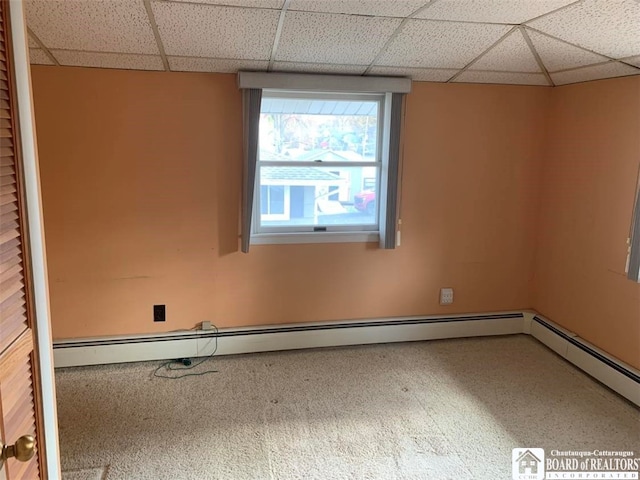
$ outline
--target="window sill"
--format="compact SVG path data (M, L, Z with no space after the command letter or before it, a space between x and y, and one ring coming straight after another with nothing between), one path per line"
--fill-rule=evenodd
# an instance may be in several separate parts
M281 244L345 243L358 243L379 242L379 232L374 231L370 232L326 232L282 233L256 234L251 235L251 245Z

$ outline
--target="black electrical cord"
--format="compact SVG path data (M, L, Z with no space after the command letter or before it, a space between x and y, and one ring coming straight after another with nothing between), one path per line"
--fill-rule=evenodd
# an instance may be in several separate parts
M195 376L200 376L212 373L217 373L219 370L208 370L201 372L187 373L179 375L167 375L159 373L163 366L166 370L173 371L181 371L194 369L213 357L217 351L218 347L218 328L212 324L215 342L213 352L199 361L186 365L183 361L188 359L171 360L163 363L157 367L153 373L153 376L157 378L174 379L178 379ZM184 366L176 368L172 365L180 363Z

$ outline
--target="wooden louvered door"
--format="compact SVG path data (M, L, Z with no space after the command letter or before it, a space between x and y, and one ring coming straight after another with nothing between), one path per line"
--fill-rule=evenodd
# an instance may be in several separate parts
M36 480L41 478L41 465L37 447L39 443L37 423L36 390L34 383L37 360L34 345L29 256L27 249L27 227L23 189L16 98L13 70L9 15L9 3L5 0L0 0L0 439L4 445L13 445L19 437L29 434L36 436L36 453L31 460L21 462L9 457L0 469L0 479L15 480Z

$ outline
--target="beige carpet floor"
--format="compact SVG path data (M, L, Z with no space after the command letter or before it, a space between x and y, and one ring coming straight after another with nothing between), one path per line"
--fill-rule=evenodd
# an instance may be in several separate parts
M62 369L56 372L62 465L65 480L181 480L342 479L498 480L511 478L511 449L521 447L569 450L640 450L640 411L527 336L509 336L214 357L193 371L217 369L218 373L172 381L151 376L159 362Z

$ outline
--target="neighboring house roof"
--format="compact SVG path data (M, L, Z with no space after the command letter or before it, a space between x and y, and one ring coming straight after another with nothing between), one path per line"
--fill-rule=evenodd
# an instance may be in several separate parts
M344 181L339 175L332 174L321 168L307 167L265 167L267 166L261 168L261 177L263 182L266 180L286 180L291 181L290 185L295 185L295 181L317 181L337 183Z

